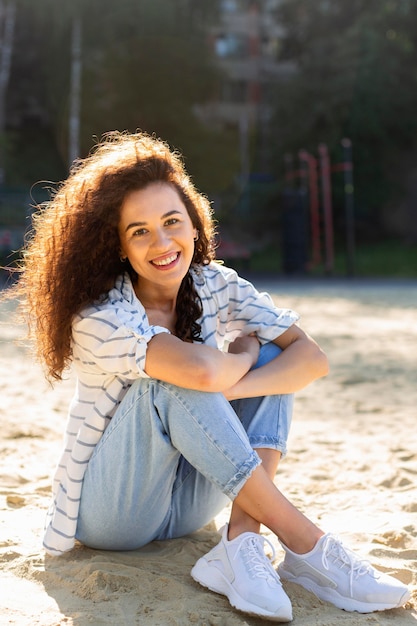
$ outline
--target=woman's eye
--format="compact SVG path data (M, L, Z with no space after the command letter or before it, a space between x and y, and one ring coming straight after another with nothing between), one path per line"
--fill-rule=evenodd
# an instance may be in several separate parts
M146 229L142 228L135 230L133 233L134 236L142 236L147 233Z
M171 218L169 219L164 223L169 226L170 225L171 225L175 224L179 222L178 218Z

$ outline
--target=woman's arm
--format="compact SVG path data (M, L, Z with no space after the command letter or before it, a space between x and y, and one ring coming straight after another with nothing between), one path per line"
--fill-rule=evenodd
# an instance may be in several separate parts
M240 337L234 342L234 353L226 353L212 347L201 344L184 342L171 334L162 333L155 336L149 341L146 354L145 372L151 377L186 388L211 392L223 392L236 384L250 369L257 361L259 353L259 344L257 338L252 336Z
M224 392L226 397L230 400L240 398L293 393L305 387L312 382L328 374L328 363L327 358L316 342L297 326L293 325L273 342L284 350L274 359L265 365L247 373L230 388Z

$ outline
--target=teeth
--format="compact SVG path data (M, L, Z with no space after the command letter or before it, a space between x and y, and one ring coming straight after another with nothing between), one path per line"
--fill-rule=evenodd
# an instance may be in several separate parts
M159 261L153 261L154 264L159 266L163 266L168 265L177 259L177 254L175 254L171 256Z

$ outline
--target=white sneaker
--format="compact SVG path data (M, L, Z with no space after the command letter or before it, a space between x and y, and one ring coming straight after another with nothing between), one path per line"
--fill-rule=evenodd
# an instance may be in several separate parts
M366 561L360 559L352 552L344 546L338 538L330 534L325 534L318 542L312 551L302 555L295 554L283 544L286 555L284 561L278 566L278 572L282 578L299 584L316 595L320 599L327 601L344 610L365 613L400 607L409 599L410 593L406 585L394 578L376 570Z
M213 591L227 596L232 606L241 611L277 622L287 622L292 620L292 607L289 599L282 587L280 579L263 550L263 543L267 542L271 547L275 559L275 551L271 543L265 538L255 533L247 532L240 535L231 541L227 540L228 524L222 528L222 537L218 545L213 548L208 554L200 558L191 571L191 575L197 582Z

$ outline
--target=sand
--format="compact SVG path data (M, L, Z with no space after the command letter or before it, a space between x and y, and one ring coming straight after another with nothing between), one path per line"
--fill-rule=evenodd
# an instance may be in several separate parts
M340 535L349 546L382 570L390 572L413 588L412 600L405 608L365 615L347 613L321 601L295 584L284 584L293 604L295 626L417 625L417 282L270 282L263 280L257 286L270 290L279 306L290 306L302 314L301 326L316 338L329 355L331 374L298 394L287 458L282 462L275 480L278 486L323 529ZM46 556L39 545L44 518L50 495L51 474L59 454L66 413L73 386L72 376L52 390L44 381L40 367L33 363L25 349L13 343L23 330L11 322L11 305L1 307L0 340L1 429L0 481L0 624L25 626L172 625L255 625L268 623L233 610L225 598L198 587L189 574L195 560L218 542L218 530L227 518L227 508L209 526L184 539L155 543L132 553L95 551L79 546L60 558ZM266 527L263 531L276 547L276 565L282 558L282 549Z

